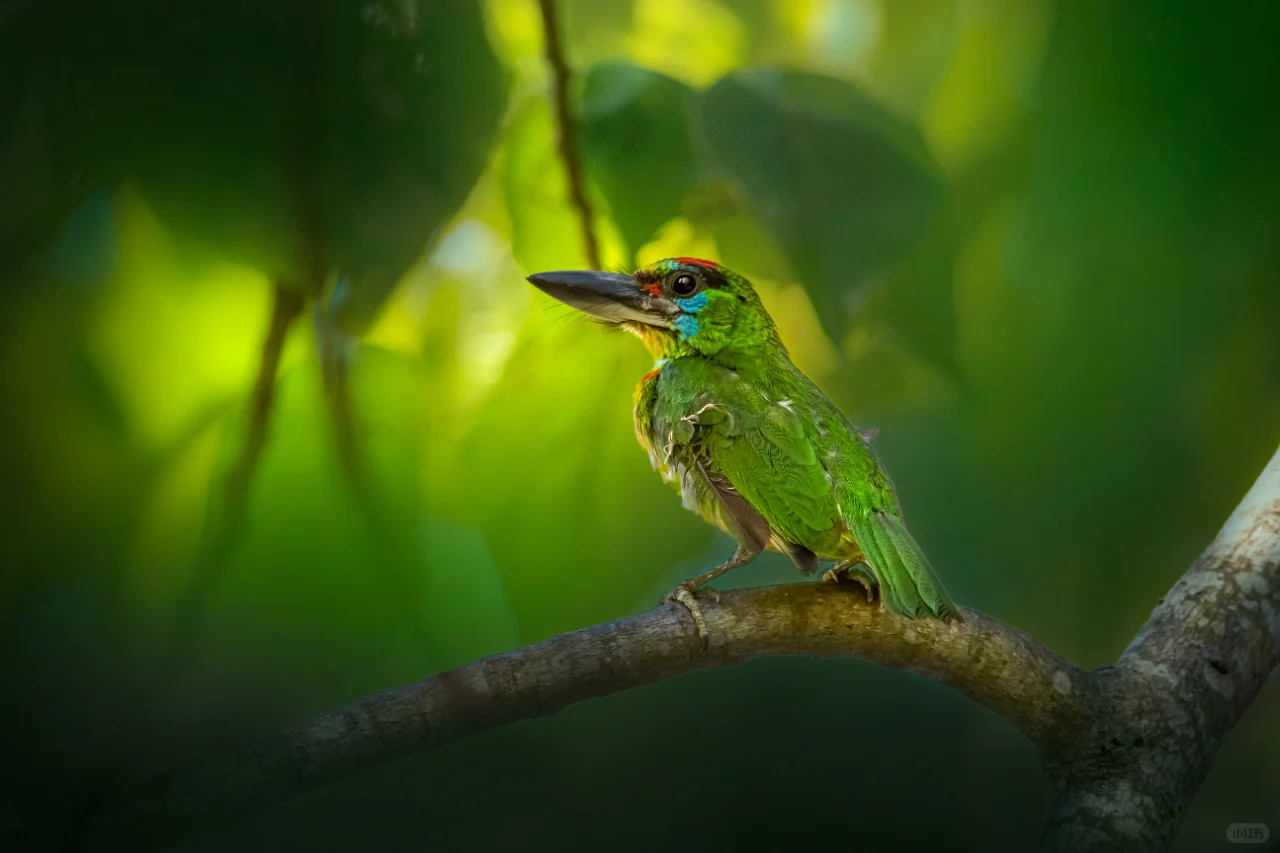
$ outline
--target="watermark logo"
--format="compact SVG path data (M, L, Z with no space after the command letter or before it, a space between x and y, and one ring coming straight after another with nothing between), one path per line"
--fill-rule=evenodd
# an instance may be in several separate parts
M1270 829L1268 825L1260 823L1234 823L1227 827L1226 836L1229 842L1239 844L1258 844L1265 843L1270 837Z

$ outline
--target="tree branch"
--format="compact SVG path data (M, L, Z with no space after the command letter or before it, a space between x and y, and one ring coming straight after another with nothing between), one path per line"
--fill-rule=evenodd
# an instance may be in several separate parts
M1172 844L1183 815L1214 761L1224 740L1280 662L1280 454L1278 450L1208 549L1166 595L1115 667L1099 671L1101 699L1092 727L1075 746L1048 762L1055 802L1043 841L1045 849L1066 851L1165 850Z
M855 585L804 584L726 592L719 603L703 603L711 638L704 649L686 609L670 603L646 613L558 636L476 662L405 687L364 697L348 706L317 716L199 766L166 774L123 796L103 812L95 827L95 841L127 843L218 826L254 810L353 775L384 761L438 746L505 723L551 714L573 703L656 682L679 674L773 655L852 656L937 679L1001 715L1040 748L1053 785L1054 803L1042 844L1046 850L1165 850L1223 740L1280 660L1280 456L1278 452L1212 545L1170 592L1116 666L1086 673L1021 633L975 611L965 610L963 624L906 619L867 603Z
M600 254L594 230L592 208L585 189L585 182L577 143L576 130L569 91L571 74L561 42L556 0L539 0L544 32L545 54L553 75L553 97L557 126L558 149L565 168L570 200L578 215L586 257L591 268L600 269Z

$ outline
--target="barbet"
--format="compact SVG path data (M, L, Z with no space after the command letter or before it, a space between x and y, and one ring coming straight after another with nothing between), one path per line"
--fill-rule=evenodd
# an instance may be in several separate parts
M694 596L698 589L723 573L748 563L767 548L787 555L803 574L815 572L819 559L837 562L823 579L854 578L894 612L912 617L960 618L955 606L905 525L894 488L865 435L793 364L772 320L748 280L708 260L672 257L631 274L588 271L547 272L528 277L530 282L552 297L595 318L622 326L640 337L657 362L636 388L635 431L656 470L681 493L685 506L732 537L739 546L731 559L677 586L666 598L680 601L691 611L700 634L706 636L706 622Z

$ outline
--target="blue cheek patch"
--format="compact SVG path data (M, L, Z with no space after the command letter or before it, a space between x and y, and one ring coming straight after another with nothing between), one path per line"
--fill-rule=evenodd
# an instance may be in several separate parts
M683 339L688 339L697 335L700 330L700 325L696 317L689 314L681 314L674 320L672 325L680 334Z
M706 307L709 299L704 291L690 298L674 300L684 313L674 320L673 326L680 334L683 339L690 339L697 335L700 330L700 324L694 314Z
M707 293L703 292L686 299L675 299L676 304L686 313L695 313L706 307L708 303Z

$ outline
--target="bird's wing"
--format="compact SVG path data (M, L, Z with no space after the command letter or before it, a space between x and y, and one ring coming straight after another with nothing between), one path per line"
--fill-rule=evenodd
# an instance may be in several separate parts
M719 478L769 524L776 548L790 554L802 568L811 568L813 556L794 546L818 550L818 544L829 539L839 519L832 484L815 450L799 407L789 400L773 401L761 390L727 368L693 359L676 361L662 372L652 411L652 433L660 441L659 459L698 461L711 479Z
M681 494L684 505L727 533L748 550L757 553L767 546L773 535L768 522L736 491L726 477L711 467L700 438L696 410L688 390L692 387L678 369L669 369L672 377L664 384L655 376L645 377L637 391L635 417L637 437L650 456L651 465Z

